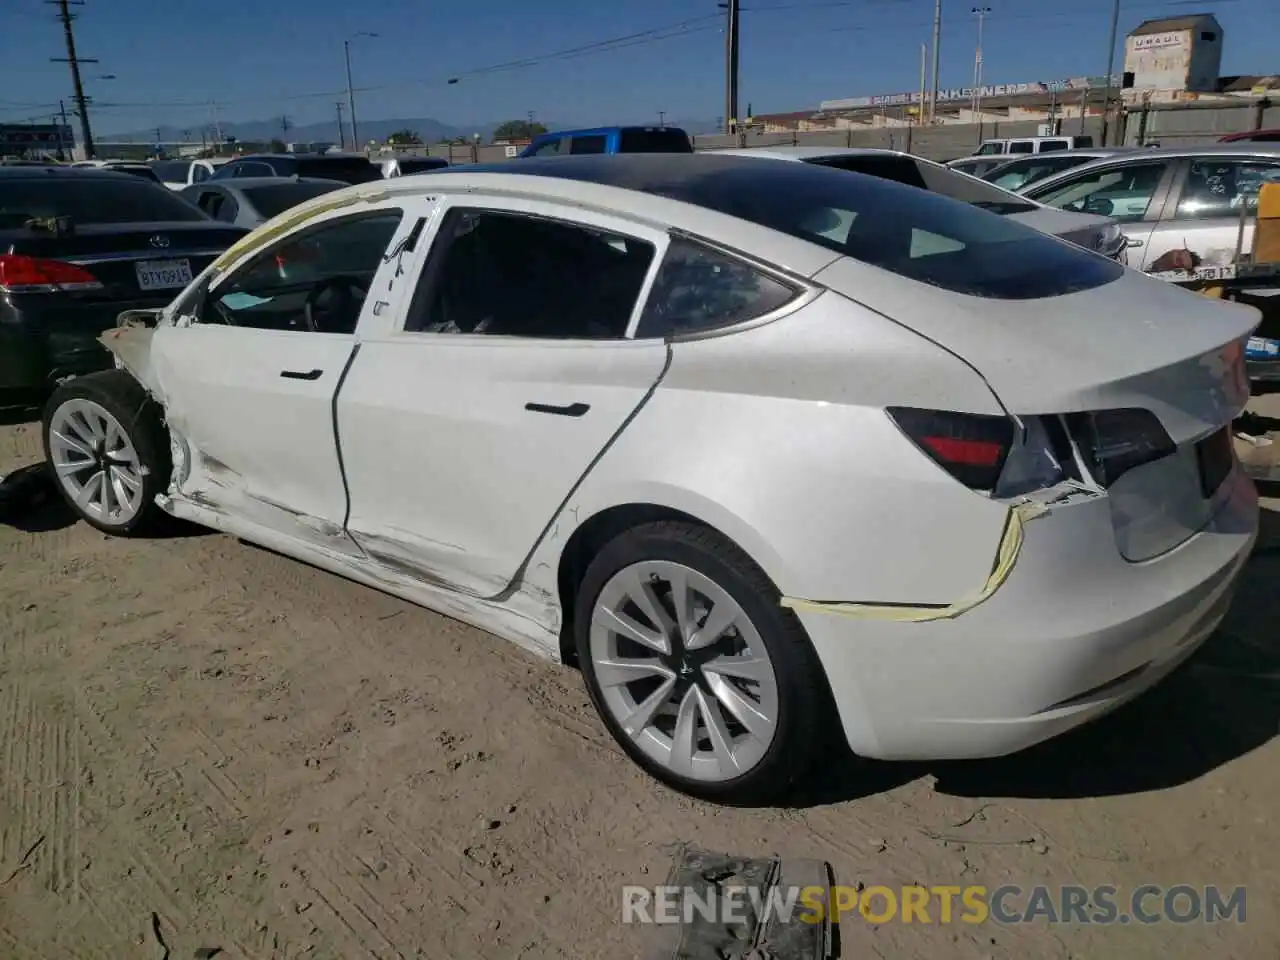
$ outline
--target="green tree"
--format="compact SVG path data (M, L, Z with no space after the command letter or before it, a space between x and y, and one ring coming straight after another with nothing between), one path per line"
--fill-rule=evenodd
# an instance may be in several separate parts
M493 131L493 138L494 142L506 140L528 140L534 137L547 132L546 128L542 123L523 120L511 120L501 124Z
M387 138L387 143L396 146L421 145L423 141L417 132L411 129L406 128L391 133Z

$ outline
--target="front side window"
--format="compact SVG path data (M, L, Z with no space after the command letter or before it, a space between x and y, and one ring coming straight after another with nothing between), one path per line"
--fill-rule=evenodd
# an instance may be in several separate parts
M651 243L584 225L539 217L495 211L459 208L448 212L414 298L406 328L415 332L481 334L549 339L615 339L624 337L656 250Z
M1203 219L1239 215L1242 206L1251 211L1256 208L1260 188L1263 184L1280 180L1280 164L1272 162L1211 158L1192 160L1175 215L1178 219Z
M670 245L647 301L635 334L637 338L669 337L728 326L760 317L781 307L799 295L798 289L733 258L691 241L676 238Z
M288 238L264 251L211 292L201 321L261 329L347 334L354 333L366 294L403 216L398 209L340 218Z
M554 156L564 152L562 148L568 142L566 138L559 137L548 140L541 144L532 152L531 156L541 157Z
M1081 173L1065 182L1052 185L1045 189L1028 191L1027 195L1040 202L1063 210L1109 216L1123 222L1142 221L1147 215L1153 198L1167 168L1166 162L1150 162L1105 167Z

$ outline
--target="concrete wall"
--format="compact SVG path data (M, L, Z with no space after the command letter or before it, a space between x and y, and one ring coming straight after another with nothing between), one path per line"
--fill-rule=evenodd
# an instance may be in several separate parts
M1193 103L1165 106L1153 106L1144 112L1139 108L1128 113L1124 127L1124 143L1131 145L1158 144L1164 146L1189 146L1214 142L1226 134L1261 128L1280 128L1280 105L1272 106L1261 111L1260 124L1258 103L1251 101L1243 101L1238 105L1220 106L1203 106Z

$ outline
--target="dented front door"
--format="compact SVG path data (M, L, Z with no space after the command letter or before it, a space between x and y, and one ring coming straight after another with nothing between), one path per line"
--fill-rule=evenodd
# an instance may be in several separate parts
M343 530L347 501L335 433L333 400L356 348L356 329L362 315L384 307L385 278L396 269L386 256L405 219L400 206L371 206L324 213L271 243L214 282L191 316L158 330L152 344L152 363L163 394L168 421L187 463L179 472L178 494L200 506L319 547L351 555L361 554Z

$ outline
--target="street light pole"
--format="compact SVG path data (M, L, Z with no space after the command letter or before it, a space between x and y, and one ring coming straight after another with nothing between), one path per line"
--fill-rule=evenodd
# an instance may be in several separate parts
M939 87L940 47L942 15L942 0L936 0L933 29L932 68L932 82L929 107L929 119L931 124L936 121L936 110Z
M978 145L982 143L983 127L983 120L981 112L983 76L983 55L982 51L983 27L985 18L991 11L991 7L977 6L972 8L971 12L977 16L977 44L975 56L974 75L973 110L977 118L978 128Z
M350 122L353 146L353 150L359 150L359 142L352 75L350 48L351 40L364 37L371 38L378 38L379 34L371 32L362 31L352 35L343 41L345 65L346 69L348 107L350 116Z
M1120 9L1120 0L1114 0L1110 25L1107 64L1103 102L1103 115L1100 142L1099 146L1107 146L1107 141L1110 111L1110 104L1117 32Z

